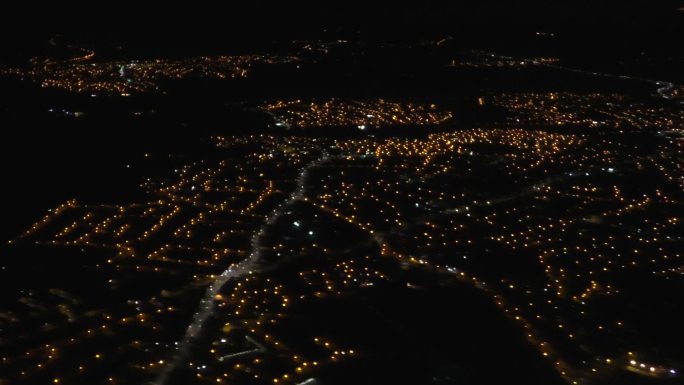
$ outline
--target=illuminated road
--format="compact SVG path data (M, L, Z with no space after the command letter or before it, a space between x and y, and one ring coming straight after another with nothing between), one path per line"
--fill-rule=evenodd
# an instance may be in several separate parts
M194 315L192 323L188 326L184 338L178 345L178 352L172 362L163 370L155 383L159 385L166 384L171 373L180 366L184 364L189 356L192 344L204 333L204 325L214 312L216 305L215 297L230 280L242 277L253 272L258 267L263 247L262 241L268 227L274 224L277 219L285 213L287 208L296 202L305 199L305 183L311 170L334 158L328 154L324 155L304 167L296 180L297 185L294 191L269 214L262 225L251 237L251 248L249 256L241 262L232 265L218 276L214 282L208 288L204 297L200 302L199 308Z
M643 82L649 83L656 87L656 93L661 97L665 99L672 99L672 91L683 86L670 82L632 76L598 72L562 66L556 64L546 63L531 59L517 59L513 57L501 55L491 54L491 57L501 59L510 60L514 60L531 64L559 70L578 73L592 76Z

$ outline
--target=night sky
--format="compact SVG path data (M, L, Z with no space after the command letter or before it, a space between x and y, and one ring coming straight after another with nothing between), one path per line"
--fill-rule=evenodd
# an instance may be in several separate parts
M592 36L591 40L582 43L612 43L619 46L657 46L681 50L681 45L675 45L666 37L682 35L684 26L684 12L676 10L684 5L680 0L644 1L585 0L577 1L488 1L420 1L414 5L396 2L362 2L358 1L328 2L324 5L298 1L252 1L246 4L231 2L182 2L174 4L159 2L141 5L123 1L112 1L105 4L75 5L62 2L35 7L24 4L0 15L3 44L13 50L25 48L26 42L39 42L57 33L83 40L119 40L150 47L162 45L183 47L201 44L210 45L220 43L261 42L270 40L275 36L308 37L327 34L352 35L361 33L385 38L420 37L431 34L454 34L468 40L496 40L523 32L540 30L569 33L578 38Z

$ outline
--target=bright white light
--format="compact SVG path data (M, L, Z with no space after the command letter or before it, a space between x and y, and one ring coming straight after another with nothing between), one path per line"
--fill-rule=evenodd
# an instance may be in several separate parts
M298 221L294 221L296 222L293 222L293 225L296 227L300 227L300 223Z

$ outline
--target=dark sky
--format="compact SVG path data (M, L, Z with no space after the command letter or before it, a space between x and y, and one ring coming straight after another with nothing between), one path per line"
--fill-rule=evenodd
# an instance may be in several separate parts
M684 0L550 0L542 1L498 0L460 1L456 0L404 2L396 1L262 1L150 1L140 0L135 3L127 1L93 1L86 3L55 1L47 5L36 2L24 2L16 8L5 5L0 17L0 42L8 52L57 34L83 40L116 39L138 44L187 45L218 41L257 41L287 37L317 37L327 30L329 35L362 33L378 37L402 39L440 34L451 34L474 39L485 37L492 39L537 30L560 32L577 36L578 40L613 40L618 44L633 44L645 39L645 45L680 43L684 33L684 12L676 10L684 5Z
M192 18L196 20L210 20L215 23L253 23L298 21L345 22L390 20L442 20L454 18L461 20L545 20L551 22L575 20L597 21L601 19L608 22L630 23L661 16L684 5L684 0L506 0L487 0L395 1L377 0L319 1L283 0L277 1L255 0L238 2L233 0L197 1L119 1L78 2L68 1L40 2L23 2L13 10L3 9L3 18L7 21L41 21L50 25L63 25L72 22L82 22L91 26L102 25L107 27L124 26L128 23L138 26L150 23L178 23ZM32 27L41 27L33 23Z

